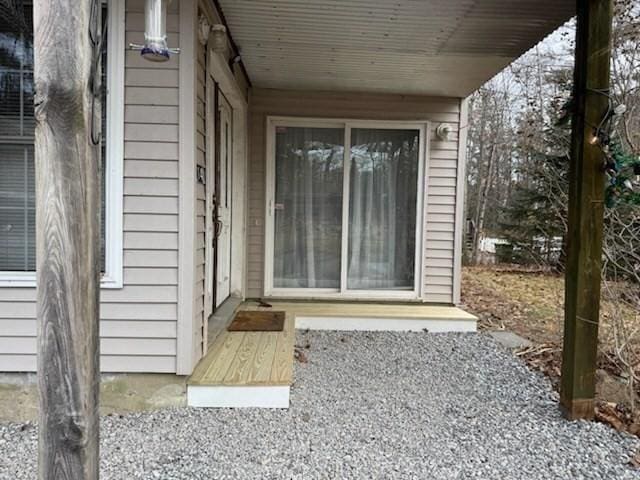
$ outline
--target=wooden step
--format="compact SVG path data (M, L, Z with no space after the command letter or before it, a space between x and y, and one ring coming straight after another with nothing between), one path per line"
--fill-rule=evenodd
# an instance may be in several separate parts
M192 406L207 407L246 407L287 408L289 403L289 390L293 380L293 359L295 335L293 314L287 313L283 332L234 332L222 331L210 347L206 356L199 362L187 383L188 404Z

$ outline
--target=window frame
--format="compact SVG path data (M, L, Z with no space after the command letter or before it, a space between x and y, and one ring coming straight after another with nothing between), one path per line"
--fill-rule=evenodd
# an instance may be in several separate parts
M389 300L419 300L423 297L424 269L423 254L424 250L425 205L431 124L428 120L408 121L305 117L267 116L266 125L266 187L265 220L264 280L263 288L265 297L286 298L366 299ZM348 232L351 132L353 128L404 129L419 130L420 140L418 159L418 166L416 220L416 247L414 265L414 288L410 290L379 290L349 289L347 285L347 267L344 260L348 257ZM276 131L277 127L298 127L343 128L345 132L343 187L341 266L340 287L336 289L316 288L281 288L273 286L275 239L275 193Z
M103 3L108 3L107 78L107 91L106 100L107 114L105 138L107 142L104 174L105 181L105 271L101 278L101 288L122 288L123 284L123 168L124 138L124 85L125 41L125 0L103 0ZM0 288L11 287L36 287L36 272L0 271Z

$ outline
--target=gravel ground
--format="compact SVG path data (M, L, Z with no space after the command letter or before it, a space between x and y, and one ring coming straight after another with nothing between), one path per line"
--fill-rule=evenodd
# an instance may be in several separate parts
M177 409L104 418L102 424L101 470L103 479L332 479L336 478L495 479L640 479L640 472L626 465L630 457L640 446L638 439L619 433L601 423L565 422L558 413L557 398L546 379L531 371L486 335L310 332L298 335L298 345L310 344L307 363L297 363L289 411ZM36 427L30 425L0 425L0 479L35 479Z

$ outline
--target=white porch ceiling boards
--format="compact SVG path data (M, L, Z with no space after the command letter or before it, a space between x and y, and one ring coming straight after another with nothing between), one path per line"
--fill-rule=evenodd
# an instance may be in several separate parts
M575 0L256 0L219 0L234 39L240 48L243 60L254 85L259 87L359 91L380 91L397 93L466 96L571 17L575 9Z

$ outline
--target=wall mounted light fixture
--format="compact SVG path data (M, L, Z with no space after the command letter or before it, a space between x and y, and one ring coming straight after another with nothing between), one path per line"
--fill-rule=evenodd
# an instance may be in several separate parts
M215 24L211 27L212 37L212 48L214 52L219 53L224 57L226 57L228 52L229 44L228 38L227 29L224 25L220 24Z
M211 30L211 26L208 21L205 15L200 14L199 18L198 29L198 39L202 45L206 45L208 41L209 35Z
M436 128L435 132L438 139L442 141L446 141L450 139L452 131L452 129L450 125L449 124L441 123Z

